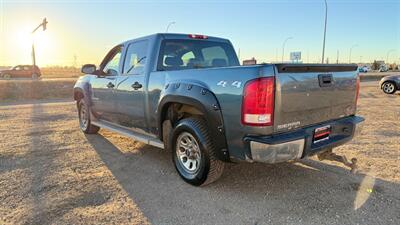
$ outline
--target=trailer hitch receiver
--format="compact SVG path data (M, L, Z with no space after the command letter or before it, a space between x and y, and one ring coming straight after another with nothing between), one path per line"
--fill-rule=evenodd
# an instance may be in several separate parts
M325 160L334 161L342 163L346 166L350 168L351 173L355 174L358 168L357 164L357 160L356 158L352 158L351 161L347 161L349 160L344 156L338 155L332 152L332 149L327 150L327 151L320 153L317 155L319 160L321 161Z

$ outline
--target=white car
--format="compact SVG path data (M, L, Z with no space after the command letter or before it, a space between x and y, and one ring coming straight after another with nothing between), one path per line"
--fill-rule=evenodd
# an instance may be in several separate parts
M359 72L364 73L366 73L370 71L372 69L370 67L366 66L361 66L363 67L359 67Z
M378 71L381 72L388 72L389 69L388 66L384 65L381 65Z

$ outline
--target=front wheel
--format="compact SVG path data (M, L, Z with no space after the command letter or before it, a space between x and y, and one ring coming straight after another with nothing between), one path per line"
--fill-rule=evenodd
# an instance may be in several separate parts
M33 80L39 79L37 78L39 77L38 74L34 73L33 73L32 76L31 76Z
M394 94L396 91L396 87L394 83L387 81L388 82L384 82L382 85L382 89L384 93L389 94Z
M216 150L213 143L204 120L199 118L188 118L180 121L178 123L175 127L171 135L172 153L173 162L177 171L183 180L190 184L197 186L210 184L218 179L222 175L224 167L224 163L217 159L215 152Z
M86 103L84 99L80 99L78 103L78 112L80 129L85 133L88 134L96 134L99 130L100 128L96 126L91 124L90 111L89 107Z
M11 75L9 74L4 74L3 77L5 79L10 79L11 77Z

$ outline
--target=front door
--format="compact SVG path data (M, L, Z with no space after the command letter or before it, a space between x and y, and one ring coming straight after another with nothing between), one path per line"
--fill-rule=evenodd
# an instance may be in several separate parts
M119 115L119 124L125 127L133 129L138 132L147 133L147 126L145 114L145 108L146 72L147 67L146 61L148 49L148 43L147 39L142 41L134 42L129 44L125 56L122 74L118 78L116 83L117 87L115 91L116 98Z
M120 62L122 50L122 46L117 46L109 52L101 64L99 69L97 72L96 70L97 76L91 80L92 94L91 98L92 102L91 110L94 114L96 118L110 122L116 123L118 121L117 117L116 104L114 92L117 78L119 74L120 68Z
M17 66L13 68L12 78L13 77L24 77L24 75L23 66Z

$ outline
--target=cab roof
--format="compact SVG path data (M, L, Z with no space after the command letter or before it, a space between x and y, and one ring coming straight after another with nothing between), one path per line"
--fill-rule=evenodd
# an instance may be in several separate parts
M206 35L196 34L191 34L173 33L158 33L150 35L149 35L133 39L123 42L122 44L128 43L134 41L138 41L146 39L177 39L190 40L197 39L213 41L224 42L230 43L231 42L227 39L216 37Z

